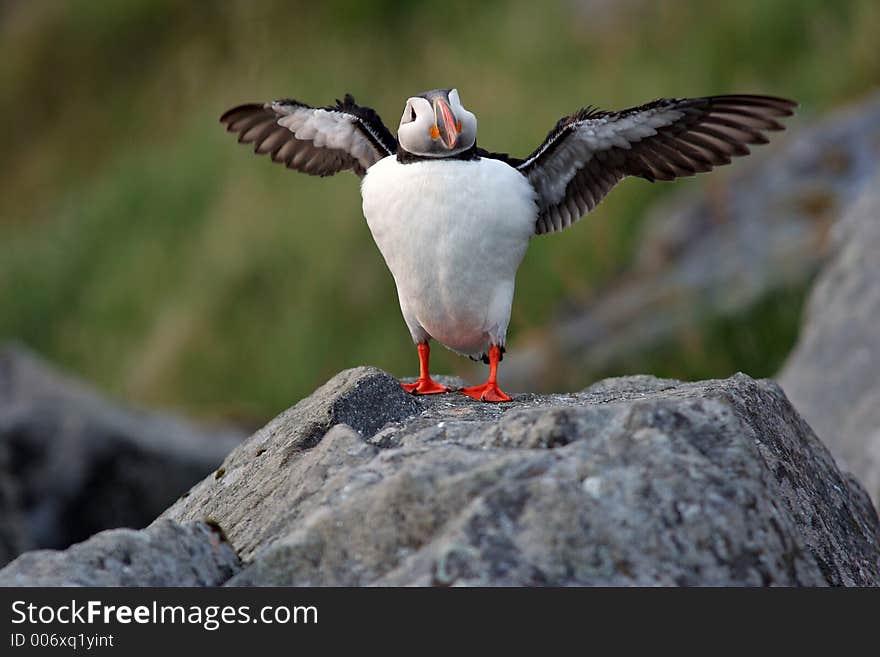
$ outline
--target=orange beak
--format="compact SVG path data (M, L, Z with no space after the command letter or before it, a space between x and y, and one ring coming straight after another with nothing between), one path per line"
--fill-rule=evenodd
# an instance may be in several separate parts
M457 123L449 105L443 98L436 98L434 102L435 124L432 128L431 133L433 138L439 137L447 148L451 151L455 146L458 140L459 133Z

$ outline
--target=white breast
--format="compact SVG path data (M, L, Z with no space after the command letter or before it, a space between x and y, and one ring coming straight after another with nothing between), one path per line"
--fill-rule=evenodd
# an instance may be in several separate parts
M371 232L396 282L403 315L416 342L431 337L459 352L471 355L484 354L490 343L504 345L513 295L515 274L534 231L537 213L534 190L524 176L503 162L489 158L470 161L426 161L402 165L392 155L371 166L362 183L363 209Z

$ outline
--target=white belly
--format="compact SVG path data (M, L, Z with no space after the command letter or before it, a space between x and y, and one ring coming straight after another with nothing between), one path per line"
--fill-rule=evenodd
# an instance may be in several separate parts
M491 342L503 346L509 321L516 272L534 232L537 211L533 189L524 176L503 162L487 159L468 161L427 161L401 165L393 155L372 166L362 182L363 211L375 241L394 277L404 317L416 342L431 337L462 354L481 355Z

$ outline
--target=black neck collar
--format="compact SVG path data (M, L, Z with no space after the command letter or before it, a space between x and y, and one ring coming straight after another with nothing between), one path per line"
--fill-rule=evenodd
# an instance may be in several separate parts
M412 153L399 146L397 150L397 159L399 163L408 164L424 161L451 161L462 160L466 161L480 159L475 142L470 148L457 154L441 157L435 157L423 156Z

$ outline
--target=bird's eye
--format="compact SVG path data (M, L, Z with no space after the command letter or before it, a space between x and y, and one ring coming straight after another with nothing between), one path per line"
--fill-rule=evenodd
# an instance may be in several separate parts
M410 110L408 122L412 122L416 120L416 114L414 109L411 105L409 109Z

